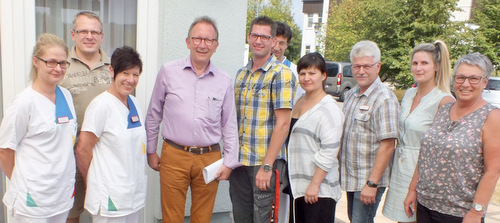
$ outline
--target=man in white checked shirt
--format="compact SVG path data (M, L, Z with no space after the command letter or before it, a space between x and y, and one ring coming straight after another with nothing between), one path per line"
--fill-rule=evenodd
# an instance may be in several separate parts
M358 85L346 93L346 97L343 109L345 119L340 156L341 188L347 192L348 212L349 219L353 223L368 223L373 222L381 197L389 183L390 165L395 145L395 140L398 135L398 120L399 104L396 97L389 88L382 83L378 75L381 67L380 58L380 50L374 41L360 41L353 46L350 55L352 70Z

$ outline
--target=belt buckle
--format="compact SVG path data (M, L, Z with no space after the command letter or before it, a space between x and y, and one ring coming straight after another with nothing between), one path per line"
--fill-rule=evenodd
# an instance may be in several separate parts
M198 147L196 146L191 146L190 148L189 146L188 152L191 154L196 154L194 155L202 154L202 152L203 151L199 150L198 153L193 152L193 150L196 151L195 149L198 149Z

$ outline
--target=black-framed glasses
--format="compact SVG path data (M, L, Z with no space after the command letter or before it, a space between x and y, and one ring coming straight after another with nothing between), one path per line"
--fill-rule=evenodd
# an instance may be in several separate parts
M41 58L37 56L36 58L43 62L50 68L55 68L59 63L60 68L63 69L67 69L70 65L71 64L67 61L66 60L62 61L50 60L48 61Z
M250 39L254 41L258 39L259 38L263 41L268 41L273 37L271 36L265 35L261 35L253 33L250 33L249 36Z
M352 65L352 70L355 71L359 71L362 67L365 70L370 70L373 66L377 64L379 62L374 62L376 63L370 64L356 65Z
M90 32L93 37L96 37L102 34L102 31L88 30L74 30L76 29L72 30L77 34L84 35L82 36L87 36Z
M217 41L216 39L212 39L197 37L190 37L193 43L193 44L197 45L201 44L202 41L204 41L207 46L211 46L215 41Z
M458 75L454 75L453 78L455 82L455 83L462 84L464 83L466 79L468 79L470 84L477 84L485 77L483 76L468 76Z

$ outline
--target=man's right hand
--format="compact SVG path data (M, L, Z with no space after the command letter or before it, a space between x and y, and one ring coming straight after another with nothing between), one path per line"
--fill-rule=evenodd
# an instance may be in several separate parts
M372 188L365 184L363 188L362 189L360 196L360 200L362 204L367 205L373 204L376 202L377 188Z
M159 171L160 167L160 158L157 153L147 154L148 163L151 168L157 171Z

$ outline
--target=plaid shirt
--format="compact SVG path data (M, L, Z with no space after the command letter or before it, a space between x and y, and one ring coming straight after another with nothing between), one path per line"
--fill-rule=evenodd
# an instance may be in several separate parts
M341 189L350 192L361 191L367 180L370 174L376 158L381 140L398 137L398 122L399 104L395 94L378 79L362 94L356 95L360 90L358 86L347 92L343 110L345 117L344 128L340 153ZM392 161L387 166L379 182L379 187L387 187L389 184L389 177Z
M238 71L235 82L236 105L240 147L239 160L243 165L250 166L261 165L270 143L274 127L276 123L276 118L274 114L274 109L291 109L293 105L293 100L297 84L296 78L286 66L277 62L276 58L273 54L265 64L254 72L251 71L253 65L252 61ZM285 143L279 153L277 159L286 159Z

